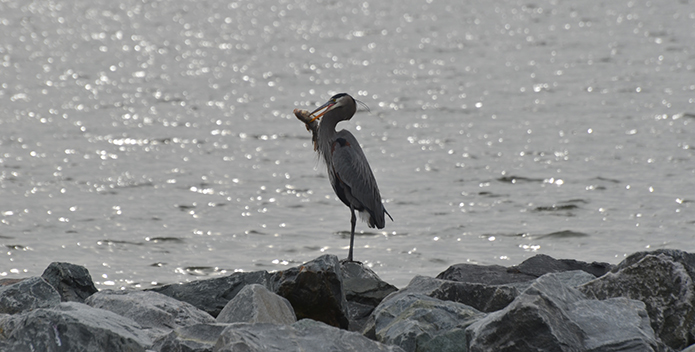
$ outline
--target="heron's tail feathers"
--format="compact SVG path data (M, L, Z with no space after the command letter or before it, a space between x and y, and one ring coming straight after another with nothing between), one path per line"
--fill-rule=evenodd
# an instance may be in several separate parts
M387 212L385 208L382 208L384 212L380 214L380 216L370 211L366 211L360 212L360 217L365 221L366 221L369 227L372 228L377 227L375 228L381 229L385 227L385 218L384 214L388 215L392 222L393 220L392 216Z

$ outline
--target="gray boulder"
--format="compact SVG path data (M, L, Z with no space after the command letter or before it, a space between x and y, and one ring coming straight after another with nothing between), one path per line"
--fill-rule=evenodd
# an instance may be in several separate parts
M297 320L291 304L288 300L275 294L262 285L254 284L245 286L225 307L216 318L217 323L236 323L240 322L253 323L263 323L292 324Z
M216 352L288 352L321 351L344 352L362 352L379 351L402 352L399 347L385 345L367 338L358 333L336 328L310 319L303 319L291 325L273 324L254 324L240 323L232 324L223 331L213 349Z
M179 284L172 284L150 289L151 290L171 297L178 300L189 303L216 318L229 301L234 298L243 287L249 284L260 284L268 287L268 281L272 275L265 271L258 271L256 272L241 272L232 274L228 276L208 279Z
M508 285L490 285L479 283L461 282L444 280L423 276L415 276L405 288L389 296L387 300L395 299L403 295L416 294L422 294L436 299L461 303L472 307L483 312L492 312L503 308L513 301L515 297L520 293L516 287Z
M375 307L388 295L398 290L396 287L380 279L376 273L369 268L358 262L341 262L341 274L343 278L343 284L346 297L347 300Z
M57 306L61 303L61 298L57 291L48 283L40 277L32 277L6 286L0 286L0 313L10 314L14 314L39 308L48 308Z
M85 267L69 263L59 262L53 262L46 268L41 277L54 287L60 295L62 302L76 302L83 303L86 298L98 291L93 282L88 270Z
M451 266L441 273L436 276L437 279L447 280L460 282L477 283L489 285L502 285L511 283L532 281L539 276L519 272L499 265L491 265L487 266L481 265L462 263L464 264L456 264Z
M404 294L384 302L374 310L375 333L376 339L382 343L396 345L409 352L434 352L461 351L467 344L465 330L470 324L484 316L484 314L469 306L451 301L444 301L420 294Z
M168 296L150 291L121 291L105 290L91 296L84 302L89 306L106 310L131 319L138 323L150 337L153 340L168 334L175 328L200 323L214 323L215 319L207 313L194 307L190 304L176 300Z
M275 273L270 286L273 291L290 302L298 319L311 319L323 322L330 325L347 330L349 326L347 301L343 289L343 284L339 259L334 255L324 255L297 267Z
M231 324L213 324L205 323L203 324L195 324L177 328L165 336L157 340L151 348L155 351L169 352L173 351L178 352L212 352L215 345L223 330Z
M689 274L692 270L687 259L691 256L684 252L676 251L675 257L663 252L653 254L644 253L637 256L631 256L624 261L612 272L602 277L581 286L580 290L590 296L599 299L605 299L613 297L626 297L644 302L651 321L651 326L664 343L675 349L683 349L695 342L695 288L693 284L693 278Z
M67 302L59 304L56 308L40 308L32 311L5 317L0 322L4 346L2 350L11 351L140 351L145 351L151 344L150 338L142 331L140 326L132 320L105 310L93 308L81 303Z
M358 262L346 262L341 262L341 272L343 279L343 287L347 301L348 307L349 330L354 331L361 331L367 322L374 309L385 297L398 290L396 287L380 279L376 273L369 268Z
M500 311L491 313L469 326L466 332L469 339L469 351L634 351L669 351L668 347L659 340L650 326L644 303L623 298L601 301L587 299L579 290L565 285L553 274L547 274L538 279L509 305Z
M507 268L502 266L496 265L485 266L472 264L457 264L452 266L437 276L440 279L462 282L478 283L490 285L498 285L528 282L548 273L555 273L580 270L590 274L596 277L602 276L613 268L611 264L599 262L588 263L569 259L562 259L558 260L546 255L538 254L526 260L518 265Z
M603 276L613 268L613 265L603 262L594 262L590 263L569 259L555 259L547 255L542 254L538 254L529 258L518 265L510 267L511 270L521 273L534 276L539 277L548 273L554 273L580 270L597 277Z

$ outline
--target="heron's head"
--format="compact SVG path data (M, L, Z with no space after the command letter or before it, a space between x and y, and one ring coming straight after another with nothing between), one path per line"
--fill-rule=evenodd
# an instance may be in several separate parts
M327 102L312 112L311 115L314 115L313 119L309 122L312 122L330 111L334 111L339 112L339 120L349 120L354 114L356 110L356 105L355 101L349 94L345 93L339 93L330 98Z

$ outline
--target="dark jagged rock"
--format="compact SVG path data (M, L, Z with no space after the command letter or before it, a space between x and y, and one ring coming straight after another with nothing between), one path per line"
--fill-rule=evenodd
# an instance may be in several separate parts
M465 304L483 312L489 312L498 310L503 308L513 301L519 293L516 287L504 285L487 285L478 283L460 282L439 279L423 276L416 276L405 288L388 297L387 300L395 299L401 296L411 294L420 294L441 300L450 301Z
M223 331L214 347L214 351L219 352L243 351L250 352L293 352L316 351L351 352L383 351L400 352L404 351L396 346L391 346L370 340L356 332L351 332L309 319L303 319L291 325L273 324L254 324L240 323L232 324Z
M570 271L581 270L598 277L602 276L613 268L612 264L596 262L589 263L568 259L562 259L558 260L546 255L540 254L526 260L518 265L509 268L497 265L484 266L472 264L457 264L452 266L437 276L438 279L465 282L478 283L490 285L499 285L517 283L530 281L548 273L552 273Z
M270 291L264 286L256 284L252 284L244 287L223 309L216 319L217 323L236 323L240 322L251 323L263 323L290 324L294 323L297 319L293 310L292 306L288 300Z
M73 264L61 262L53 262L46 268L41 277L54 287L59 294L63 302L76 302L83 303L86 298L98 291L93 282L88 270L85 267Z
M631 256L617 266L615 271L580 287L581 291L597 299L606 299L612 297L625 297L639 300L644 302L651 321L651 326L657 334L666 344L675 349L682 349L695 342L695 309L694 305L695 295L695 289L692 277L688 274L693 271L691 265L692 255L678 251L658 251L653 254L646 253Z
M376 273L369 268L358 262L343 262L341 265L341 272L343 279L343 284L347 300L372 306L376 306L388 295L398 290L396 287L380 279Z
M349 330L354 331L361 331L368 320L373 310L385 297L398 290L396 287L382 280L369 268L358 262L341 262L341 271L343 279L343 286L348 304L349 320L350 323Z
M151 290L171 297L175 299L189 303L215 317L219 316L218 315L229 301L234 298L243 287L250 284L260 284L268 287L268 282L271 275L265 271L260 271L256 272L239 272L228 276L208 279L179 284L172 284L150 289Z
M669 351L668 347L655 337L642 302L623 298L602 301L590 300L578 290L564 285L551 273L538 279L508 306L502 310L490 314L469 326L466 332L469 339L469 351L499 351L504 352L525 351Z
M81 303L71 302L65 302L54 308L42 308L27 312L6 317L0 321L0 330L2 334L3 351L140 351L144 351L151 345L151 341L138 324L132 320L118 315L109 311L93 308Z
M172 351L181 352L212 352L213 348L221 334L230 324L208 324L194 324L177 328L166 336L157 340L152 347L152 350L166 352Z
M465 331L470 324L484 316L484 314L469 306L454 302L438 300L421 294L405 294L386 301L377 307L374 312L375 334L377 340L383 343L396 345L409 352L434 352L461 351L462 347L467 345Z
M324 255L297 267L275 273L270 286L273 291L288 300L294 309L297 319L303 319L307 318L323 322L330 325L344 329L348 329L349 324L346 299L344 291L339 260L335 255Z
M509 269L525 274L537 277L550 273L580 270L584 271L598 277L602 276L608 272L614 267L610 263L596 262L588 263L570 259L555 259L547 255L542 254L538 254Z
M538 276L523 273L498 265L493 265L485 266L465 263L463 264L456 264L451 266L443 272L435 277L438 279L462 282L477 283L489 285L500 285L519 282L524 282L534 280Z
M0 313L14 314L39 308L48 308L57 306L61 303L61 298L57 291L48 283L40 277L33 277L5 286L0 286Z
M135 321L148 333L152 340L168 334L175 328L200 323L214 323L215 319L207 313L185 302L179 301L162 294L150 291L121 291L105 290L91 296L84 302L89 306L107 310Z

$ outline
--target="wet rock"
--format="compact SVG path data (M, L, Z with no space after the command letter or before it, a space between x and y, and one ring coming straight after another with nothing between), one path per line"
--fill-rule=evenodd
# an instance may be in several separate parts
M498 265L491 265L487 266L465 263L452 265L443 272L436 276L437 279L473 283L477 283L489 285L502 285L511 283L532 281L538 276L523 273Z
M164 337L157 340L151 348L155 351L202 352L212 352L213 348L222 332L222 331L231 324L194 324L177 328Z
M369 268L358 262L341 262L341 272L343 279L343 287L348 304L349 331L361 331L368 320L375 307L388 295L398 290L395 286L391 285L380 279L376 273Z
M297 267L275 273L270 286L273 291L290 302L298 319L311 319L323 322L330 325L344 329L348 329L349 323L347 302L343 288L343 284L339 260L335 255L325 255Z
M93 282L88 270L85 267L73 264L61 262L53 262L46 268L41 277L54 287L59 294L63 302L76 302L83 303L86 298L98 291Z
M398 290L396 287L380 279L376 273L369 268L358 262L343 262L341 265L341 272L343 279L343 284L347 300L372 306L376 306L388 295Z
M270 291L264 286L256 284L252 284L244 287L223 309L216 319L217 323L235 323L239 322L254 323L263 323L292 324L297 320L291 304L288 300Z
M0 286L0 313L14 314L39 308L46 308L58 306L61 302L61 298L57 291L48 283L40 277L33 277L5 286Z
M568 259L562 259L558 260L546 255L540 254L526 260L518 265L507 268L502 266L496 265L484 266L472 264L457 264L452 266L437 276L440 279L462 282L478 283L490 285L501 285L528 282L548 273L554 273L580 270L588 273L596 277L602 276L613 268L612 264L596 262L589 263Z
M659 351L668 351L668 347L656 337L650 325L644 304L639 301L620 298L602 301L590 300L578 290L565 285L551 273L538 279L508 306L502 310L490 314L469 326L466 331L469 342L469 351Z
M150 337L153 340L168 334L175 328L200 323L214 323L215 319L207 313L187 303L177 300L165 295L150 291L122 291L104 290L91 296L84 302L89 306L106 310L131 319L138 323Z
M602 262L594 262L590 263L569 259L555 259L547 255L542 254L538 254L524 261L518 265L509 269L525 274L537 277L550 273L580 270L589 273L596 277L602 276L608 272L614 267L611 264Z
M257 272L242 272L223 277L201 280L179 284L172 284L150 289L151 290L171 297L178 300L189 303L216 318L229 301L234 298L243 287L250 284L260 284L268 287L268 281L272 275L265 271L259 271Z
M461 282L444 280L423 276L415 276L406 287L386 299L394 299L403 295L414 294L422 294L436 299L461 303L472 307L483 312L489 312L498 310L503 308L513 301L515 297L519 294L519 290L513 286L503 285L489 285L478 283Z
M284 352L317 351L350 352L385 351L396 352L402 351L399 347L386 345L368 339L358 333L336 328L310 319L303 319L291 325L271 324L252 324L240 323L232 324L223 331L214 348L215 352L234 352L238 351L253 352Z
M40 308L32 311L5 317L0 323L4 343L3 350L10 351L144 351L151 345L151 341L138 324L132 320L105 310L93 308L81 303L65 302L54 308Z
M462 347L467 345L465 331L470 324L484 316L484 314L469 306L451 301L444 301L420 294L404 294L384 302L374 310L375 333L376 339L382 343L400 346L404 351L433 352L460 351Z
M631 256L616 267L615 271L580 287L581 291L592 297L599 299L604 299L612 297L625 297L642 301L646 304L646 309L651 320L651 326L659 337L669 346L675 349L683 349L695 342L695 308L693 304L695 297L695 289L692 278L689 273L693 271L690 266L692 255L678 251L669 251L674 257L662 251L655 254L643 253L636 256Z

